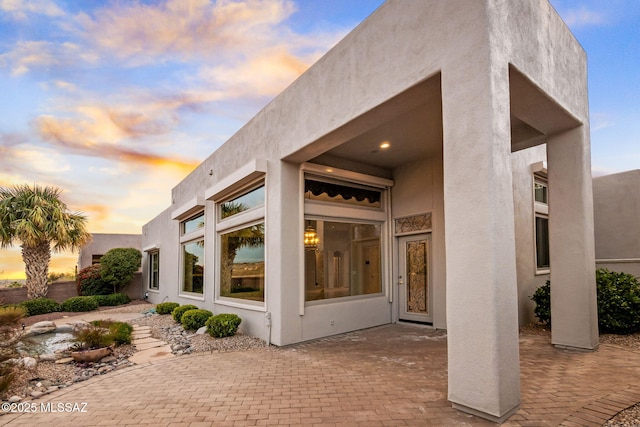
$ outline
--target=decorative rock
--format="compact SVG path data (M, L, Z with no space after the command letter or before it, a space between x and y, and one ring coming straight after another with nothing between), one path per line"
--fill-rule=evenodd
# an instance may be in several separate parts
M58 355L60 354L49 353L51 354L43 354L39 356L39 360L42 361L55 361L62 356Z
M24 357L21 362L21 363L24 368L31 369L36 367L37 363L36 359L35 359L32 357Z
M105 366L98 369L98 374L103 374L111 371L114 369L110 366Z
M61 387L57 386L51 386L46 389L46 394L51 393L58 390Z
M73 358L69 357L64 357L66 358L62 358L55 361L56 364L67 364L71 362L73 362Z
M11 396L8 401L10 403L16 403L21 401L22 399L22 397L15 395L13 396Z
M56 330L56 332L71 332L74 330L74 326L69 324L63 324L59 326L58 326ZM87 322L83 322L81 323L85 323Z
M109 356L105 357L100 360L101 363L110 363L116 361L117 359L116 357L111 355L112 356Z
M175 344L177 345L173 345L171 348L173 352L182 351L189 347L187 346L189 345L181 344Z
M55 331L57 327L55 323L51 321L43 321L33 324L29 329L29 335L38 335Z
M38 398L45 394L44 393L40 391L33 391L30 393L31 397L38 399L36 398Z
M205 326L204 326L200 328L196 331L196 335L201 335L206 333L206 331L207 327Z

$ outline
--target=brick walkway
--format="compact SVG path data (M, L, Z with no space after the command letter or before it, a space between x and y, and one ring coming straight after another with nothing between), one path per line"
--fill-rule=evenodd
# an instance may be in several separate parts
M494 425L486 421L454 411L447 400L446 337L443 333L410 326L389 325L278 349L184 356L130 368L80 383L34 401L38 405L87 402L86 413L43 413L0 416L0 425L44 425L48 426L139 425L241 426L249 425L370 426L429 426L460 425L471 426ZM605 344L595 353L577 353L553 348L544 337L526 335L521 338L522 407L504 426L598 426L620 410L640 401L640 352Z

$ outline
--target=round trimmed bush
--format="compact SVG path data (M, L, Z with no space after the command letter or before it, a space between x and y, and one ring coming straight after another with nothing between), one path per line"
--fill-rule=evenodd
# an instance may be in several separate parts
M60 305L55 301L51 299L47 298L35 298L37 299L28 300L22 302L18 305L25 308L28 316L33 316L41 314L46 314L61 311Z
M207 320L213 315L210 311L202 309L195 309L184 312L181 318L181 323L185 330L196 330L204 326Z
M175 302L163 302L165 303L160 303L156 305L156 310L157 314L162 315L171 314L174 309L180 306L180 304Z
M200 308L194 305L188 304L186 305L180 306L175 308L171 313L173 318L176 322L181 323L181 318L184 313L189 310L196 309Z
M62 311L73 312L83 312L97 310L98 308L98 302L91 296L79 296L77 297L73 297L66 300L61 304Z
M235 335L241 322L241 318L234 314L223 313L211 317L206 321L207 333L216 338L221 338Z

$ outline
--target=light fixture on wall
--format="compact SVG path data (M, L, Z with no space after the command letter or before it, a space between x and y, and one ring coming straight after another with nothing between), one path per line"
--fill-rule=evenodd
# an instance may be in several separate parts
M317 249L320 240L318 235L314 227L309 222L305 229L304 236L304 243L305 249L313 249L313 250Z

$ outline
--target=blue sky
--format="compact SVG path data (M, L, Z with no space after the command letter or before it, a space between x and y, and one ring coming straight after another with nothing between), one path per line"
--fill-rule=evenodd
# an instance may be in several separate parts
M63 198L72 209L86 213L91 232L139 233L141 226L169 205L170 189L340 39L382 4L382 0L200 0L142 1L0 0L0 187L25 182L63 187ZM589 60L592 158L594 176L640 168L640 2L636 0L551 0L587 52ZM18 249L0 251L0 280L24 275ZM71 272L77 256L69 253L54 256L53 271Z

